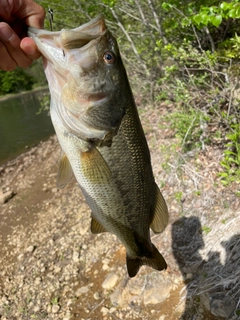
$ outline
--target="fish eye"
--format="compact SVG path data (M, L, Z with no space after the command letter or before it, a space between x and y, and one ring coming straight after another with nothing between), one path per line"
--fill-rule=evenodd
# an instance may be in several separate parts
M113 64L115 62L116 58L114 53L110 51L106 52L105 52L103 56L103 59L106 64Z

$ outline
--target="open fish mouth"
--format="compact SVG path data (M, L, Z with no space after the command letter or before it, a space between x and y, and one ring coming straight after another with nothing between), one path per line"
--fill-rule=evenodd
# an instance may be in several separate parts
M78 27L70 30L66 29L62 29L61 31L54 32L50 31L42 30L30 27L28 29L28 35L35 40L41 51L44 55L48 55L48 51L55 52L56 54L56 49L61 49L61 55L64 56L65 54L65 50L78 49L82 48L88 45L91 41L96 39L102 36L107 32L107 28L104 20L102 15L100 15L89 22ZM49 61L50 56L46 57ZM55 47L55 50L52 48L49 47ZM56 55L55 58L59 58Z

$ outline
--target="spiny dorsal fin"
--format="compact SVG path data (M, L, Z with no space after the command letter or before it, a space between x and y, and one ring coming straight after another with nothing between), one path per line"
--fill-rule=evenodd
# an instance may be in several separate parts
M97 234L105 232L107 232L107 231L98 221L93 218L92 217L91 224L91 231L93 234Z
M64 154L61 159L59 165L57 179L57 187L60 188L64 188L70 180L73 175L72 169L69 161L66 155Z
M161 233L166 227L168 223L169 217L169 215L166 203L157 185L156 186L156 202L154 215L150 227L155 233Z

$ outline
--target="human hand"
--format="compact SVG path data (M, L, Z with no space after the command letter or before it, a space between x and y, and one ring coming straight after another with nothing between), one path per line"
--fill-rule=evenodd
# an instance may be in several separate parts
M44 9L42 7L31 0L0 0L0 69L7 71L14 70L17 66L25 68L31 65L32 61L38 59L41 55L35 43L31 38L27 37L27 30L28 26L39 28L43 28L45 13Z

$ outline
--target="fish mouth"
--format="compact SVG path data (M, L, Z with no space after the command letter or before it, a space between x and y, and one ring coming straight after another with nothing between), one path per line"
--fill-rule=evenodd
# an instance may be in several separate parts
M49 48L54 46L60 48L64 50L74 49L78 49L83 47L93 40L98 38L106 33L107 29L103 15L100 15L88 22L76 28L72 29L63 29L60 31L53 32L42 29L39 29L31 27L28 28L28 34L36 43L43 55L47 54L46 50L49 50ZM44 46L47 48L44 50Z

